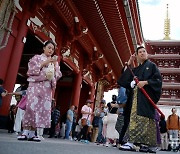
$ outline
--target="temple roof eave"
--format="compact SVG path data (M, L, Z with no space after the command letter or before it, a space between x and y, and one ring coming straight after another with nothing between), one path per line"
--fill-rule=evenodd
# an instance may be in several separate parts
M180 41L180 40L176 40L170 39L172 40L146 40L146 43L150 45L161 46L167 46L167 42L169 47L170 46L179 45Z
M150 54L149 53L148 58L153 59L167 59L165 60L170 59L174 59L172 60L176 59L180 59L180 55L178 54L156 54L154 55Z
M100 50L104 52L103 53L110 65L113 70L116 79L119 77L121 68L125 65L124 64L129 58L137 44L136 39L133 43L133 38L137 39L136 38L136 37L131 35L130 28L129 26L134 26L133 24L129 25L128 24L128 17L126 16L125 7L121 1L116 2L112 1L103 1L103 3L100 1L86 1L79 3L79 1L77 0L73 0L73 2L75 6L88 26L89 31L91 32L94 37L94 40L98 43ZM131 14L137 13L135 14L139 15L137 9L134 9L134 13L130 13L132 20L135 24L134 18L137 18L132 16ZM140 23L136 21L136 25L134 29L132 28L131 30L137 31L137 29L142 26L137 24ZM142 35L138 35L138 40L143 40ZM137 3L134 0L133 3ZM111 53L111 56L108 54ZM135 35L137 35L136 32Z
M162 98L158 101L158 105L176 105L180 106L180 99L164 98Z
M160 69L161 74L166 73L173 73L180 74L180 68L165 68L159 67L159 71Z
M143 43L144 39L142 33L140 21L140 17L138 7L138 2L134 0L132 1L128 1L127 5L124 4L124 1L96 1L98 0L81 1L81 3L77 0L73 0L71 1L58 1L48 2L55 10L62 19L67 30L67 35L74 35L73 31L73 27L76 26L75 18L78 18L78 22L80 29L86 27L88 29L87 33L79 36L73 36L73 40L77 40L85 50L90 60L90 64L92 61L91 56L93 53L93 46L97 47L99 53L103 55L103 62L97 61L94 63L101 72L105 64L112 70L109 76L114 77L116 81L119 77L124 64L129 58L134 51L137 46L137 43ZM115 85L112 81L113 86L117 86ZM79 32L82 34L82 31L77 31Z
M175 83L169 82L171 83L163 82L162 87L164 89L180 89L179 83Z

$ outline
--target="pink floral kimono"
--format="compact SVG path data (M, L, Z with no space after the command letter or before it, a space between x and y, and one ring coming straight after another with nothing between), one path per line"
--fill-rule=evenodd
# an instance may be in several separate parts
M29 84L29 86L27 90L27 98L26 109L23 122L23 127L44 128L49 128L51 124L51 109L52 95L52 91L55 89L57 81L62 75L60 70L60 66L56 62L55 68L55 72L51 80L48 80L46 76L46 70L48 66L41 68L40 67L42 62L46 60L47 60L47 58L45 54L40 54L42 55L36 55L32 58L28 64L28 70L27 75L29 76L28 80Z

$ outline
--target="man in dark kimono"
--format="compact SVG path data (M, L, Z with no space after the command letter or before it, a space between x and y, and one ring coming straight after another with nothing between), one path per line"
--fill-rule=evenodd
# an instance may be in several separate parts
M125 150L136 150L135 145L141 145L140 147L140 151L148 152L152 152L151 151L149 147L153 147L156 146L156 126L154 118L155 116L155 110L146 97L141 91L140 88L144 88L154 102L155 104L159 101L161 94L162 84L162 80L161 75L156 65L148 59L148 55L147 52L144 47L140 46L141 47L138 47L136 51L136 55L134 54L131 56L128 62L128 65L131 66L134 60L137 58L137 59L139 66L131 69L137 78L138 76L139 82L136 87L135 82L134 80L133 82L133 78L132 74L129 69L126 69L124 73L123 73L118 81L118 84L126 88L131 92L130 97L131 99L126 103L130 103L127 105L129 109L130 121L128 129L129 138L129 142L126 144L120 147L120 149Z

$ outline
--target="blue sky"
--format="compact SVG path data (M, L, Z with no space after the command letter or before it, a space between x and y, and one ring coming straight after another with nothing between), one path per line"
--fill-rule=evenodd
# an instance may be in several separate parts
M166 17L166 6L168 3L169 7L168 12L169 12L170 24L170 30L171 28L170 35L171 39L176 40L180 40L180 21L177 17L179 16L180 12L180 0L138 0L139 4L140 14L141 18L141 22L143 33L145 39L154 40L160 40L164 38L164 20Z

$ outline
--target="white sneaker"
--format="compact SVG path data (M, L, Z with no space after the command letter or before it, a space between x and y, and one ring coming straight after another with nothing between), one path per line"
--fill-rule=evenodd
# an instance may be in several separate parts
M34 136L34 137L28 139L28 141L30 141L41 142L41 140L38 136Z
M16 138L19 140L28 140L28 137L25 135L21 135Z
M78 138L74 137L73 140L76 141L77 139Z
M113 147L117 147L116 143L113 143L112 145Z
M73 140L71 136L69 136L69 140L73 141L71 140Z
M110 146L108 142L106 142L105 146L108 147Z
M39 136L37 137L41 140L45 140L43 136Z
M128 143L124 143L126 144L120 146L119 148L120 150L131 151L136 151L136 146L132 143L126 142Z

